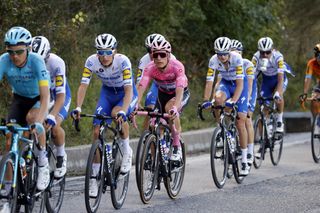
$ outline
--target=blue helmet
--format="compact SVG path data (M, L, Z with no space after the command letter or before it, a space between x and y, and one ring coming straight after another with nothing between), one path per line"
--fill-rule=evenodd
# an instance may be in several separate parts
M30 45L32 40L32 36L30 32L26 29L22 27L12 27L5 35L5 40L4 38L5 45L13 46L16 45Z

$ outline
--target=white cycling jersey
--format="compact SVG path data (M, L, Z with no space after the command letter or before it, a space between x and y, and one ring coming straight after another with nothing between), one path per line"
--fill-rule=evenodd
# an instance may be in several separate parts
M286 68L284 64L284 60L283 56L279 51L275 50L273 50L271 54L273 55L268 59L267 67L266 65L266 70L261 70L262 59L260 57L260 52L258 51L255 53L252 59L255 69L255 73L259 73L261 71L264 75L269 76L274 76L278 74L279 73L284 73L286 70Z
M122 54L115 54L113 61L111 65L107 67L103 66L100 62L97 54L92 54L94 55L89 56L86 61L85 66L82 77L81 83L89 84L93 73L95 73L105 86L110 87L122 87L128 85L133 85L132 76L131 63L128 57Z
M141 79L143 72L144 69L147 65L148 64L152 61L150 57L149 53L147 53L140 59L138 67L137 81L136 79L137 86L138 85ZM176 58L172 53L170 57L173 59L177 59Z
M255 76L254 70L254 66L252 62L249 60L245 58L243 58L243 67L244 73L248 76L246 77L251 78L253 79Z
M50 90L55 92L55 94L65 94L66 92L66 85L67 81L66 76L66 68L64 60L55 54L54 53L50 53L49 57L46 60L46 67L49 72L51 81L50 86Z
M209 62L207 75L206 80L209 81L214 81L215 76L215 72L218 71L219 75L222 79L229 80L244 79L245 73L244 75L243 68L243 61L242 56L238 53L234 52L230 52L229 57L228 63L228 67L227 70L223 63L219 60L217 54L213 55L210 59Z

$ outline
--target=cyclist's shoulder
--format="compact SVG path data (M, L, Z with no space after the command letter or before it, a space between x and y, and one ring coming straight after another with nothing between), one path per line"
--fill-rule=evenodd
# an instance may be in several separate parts
M171 58L169 61L169 64L171 64L174 70L175 69L179 69L184 68L184 66L182 62L176 59Z
M316 58L312 57L314 58L310 58L312 59L308 60L307 65L311 67L313 67L317 66L318 63L317 62Z
M122 69L126 69L130 68L131 70L131 62L129 58L125 55L120 53L118 53L114 55L113 64L114 65L120 64L121 65L120 68Z
M283 54L278 50L274 49L272 52L272 57L276 59L278 59L282 58L283 60Z

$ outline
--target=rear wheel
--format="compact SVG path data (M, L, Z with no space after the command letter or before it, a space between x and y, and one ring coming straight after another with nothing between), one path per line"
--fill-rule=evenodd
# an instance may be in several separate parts
M233 135L236 141L235 142L236 145L235 146L236 148L234 153L233 154L234 163L233 166L233 171L235 179L238 184L241 184L243 182L244 178L245 177L240 175L240 171L242 166L242 152L240 147L239 136L237 131L235 128Z
M283 133L275 133L270 143L270 153L271 161L274 166L278 165L279 162L281 157L283 145Z
M314 119L312 124L311 139L311 146L312 156L315 163L319 163L320 159L320 123L317 122L320 122L320 115L318 114Z
M254 126L254 160L253 164L256 169L260 168L261 165L264 158L265 149L266 137L266 136L262 118L259 118L255 121Z
M85 179L85 201L87 212L92 213L97 211L99 206L102 194L102 192L104 184L104 170L103 172L104 167L103 165L104 163L105 149L104 145L101 147L102 144L100 140L96 140L92 145L90 151L87 162L86 172ZM90 196L90 190L95 191L91 189L95 188L96 186L97 188L97 193L96 195L92 194Z
M228 164L228 149L226 141L222 132L222 128L218 127L214 130L212 138L210 151L211 167L212 176L215 184L218 188L222 188L223 187L225 183L227 178Z
M140 177L139 184L140 184L138 188L139 189L140 197L143 203L147 204L149 202L153 195L157 178L158 171L157 152L157 140L155 135L154 134L150 134L147 138L143 147L143 150L140 163Z
M124 174L120 172L121 164L123 157L123 153L121 149L120 148L118 142L113 145L115 146L112 152L112 153L114 160L113 164L111 164L111 169L108 171L112 171L112 174L108 174L111 181L111 197L113 205L115 209L120 209L125 201L128 189L129 177L130 171Z

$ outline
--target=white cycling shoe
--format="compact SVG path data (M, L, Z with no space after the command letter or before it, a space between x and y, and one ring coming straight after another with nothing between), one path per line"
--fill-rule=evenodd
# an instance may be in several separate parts
M131 146L129 149L129 153L124 153L121 166L121 170L120 168L121 173L126 173L130 171L132 164L132 151Z
M38 170L37 187L38 190L42 191L46 189L48 187L50 180L49 168L49 164L47 163L46 165L41 167L39 165Z
M91 178L89 182L89 196L93 198L96 198L98 194L98 190L97 181L95 178Z
M54 176L55 178L59 178L63 177L66 173L67 169L67 154L63 155L65 156L58 156L57 159L57 164L56 168L54 172Z

